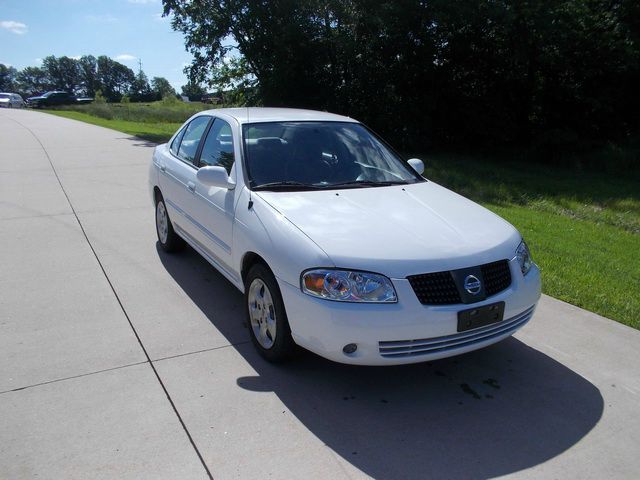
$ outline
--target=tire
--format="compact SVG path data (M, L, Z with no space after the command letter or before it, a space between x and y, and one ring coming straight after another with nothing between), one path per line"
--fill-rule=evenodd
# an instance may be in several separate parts
M156 223L156 231L158 239L158 242L163 250L168 253L176 252L182 249L184 245L184 241L176 234L173 228L163 198L159 194L156 203L155 217Z
M262 357L271 362L276 363L285 361L290 359L296 351L296 346L292 338L284 304L277 282L272 272L263 264L255 264L248 272L245 283L245 301L247 321L252 342Z

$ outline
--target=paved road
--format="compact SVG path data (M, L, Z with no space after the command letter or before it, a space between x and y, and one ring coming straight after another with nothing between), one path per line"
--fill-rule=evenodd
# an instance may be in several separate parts
M640 332L545 296L533 321L515 337L493 347L458 358L407 367L365 368L332 364L309 354L289 366L270 366L255 355L242 322L242 296L192 250L172 257L158 251L145 177L153 145L120 133L32 111L2 110L0 120L0 478L128 478L179 479L218 478L331 479L372 477L386 479L461 478L638 478L640 470Z

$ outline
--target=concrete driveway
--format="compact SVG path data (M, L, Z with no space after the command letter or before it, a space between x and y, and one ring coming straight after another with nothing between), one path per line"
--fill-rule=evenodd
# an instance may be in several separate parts
M147 191L147 169L153 145L121 133L32 111L0 110L0 457L0 478L128 478L179 479L216 478L332 479L373 477L382 479L467 478L637 478L640 474L640 332L545 296L532 322L513 338L484 350L453 359L405 367L365 368L332 364L308 353L292 364L274 367L261 360L248 342L240 293L191 249L171 257L157 250L152 208Z

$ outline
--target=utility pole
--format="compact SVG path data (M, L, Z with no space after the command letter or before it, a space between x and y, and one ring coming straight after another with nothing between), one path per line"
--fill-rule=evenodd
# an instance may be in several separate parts
M139 68L139 74L141 74L142 70L142 62L140 58L138 58Z

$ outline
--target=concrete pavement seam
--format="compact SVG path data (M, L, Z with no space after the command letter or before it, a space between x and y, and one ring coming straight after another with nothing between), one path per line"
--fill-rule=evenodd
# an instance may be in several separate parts
M205 349L173 355L154 359L153 362L157 362L191 355L212 351L247 344L252 342L250 341L241 341L243 342L232 343L222 346Z
M143 362L149 364L168 400L181 425L200 461L208 477L213 480L213 477L192 437L175 404L155 367L143 343L114 287L83 226L69 197L62 183L54 165L46 149L36 134L29 128L29 127L12 118L10 119L27 130L40 145L63 192L81 230L99 266L136 338L148 362Z
M3 391L0 391L0 395L8 393L20 391L36 387L64 381L70 380L102 373L121 369L133 366L142 365L147 363L147 361L143 361L119 366L76 375L52 380L47 381L25 386Z

